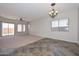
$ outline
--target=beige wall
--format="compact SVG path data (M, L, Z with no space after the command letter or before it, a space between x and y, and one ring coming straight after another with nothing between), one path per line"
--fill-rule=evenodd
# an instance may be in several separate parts
M35 35L41 36L44 37L52 38L66 41L78 43L78 36L77 35L78 29L77 25L78 27L78 9L74 9L66 12L60 13L59 14L55 19L69 18L69 32L63 32L51 31L51 21L54 20L53 18L49 17L49 16L43 19L35 20L30 22L31 26L30 30L30 34Z

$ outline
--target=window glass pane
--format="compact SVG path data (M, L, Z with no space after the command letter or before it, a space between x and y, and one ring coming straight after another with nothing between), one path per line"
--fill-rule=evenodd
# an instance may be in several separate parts
M31 27L30 23L29 25L28 23L28 29L32 28Z
M56 21L52 21L52 27L58 27L58 20L54 20Z
M52 30L55 31L69 31L69 24L68 20L69 22L68 18L63 19L57 20L52 21Z
M14 24L9 24L9 30L8 28L9 34L10 35L14 35Z
M2 36L4 36L8 35L8 23L2 23Z
M18 24L17 29L18 32L22 32L22 25L20 24Z
M64 20L59 20L59 27L67 27L68 25L68 19L62 19Z
M59 31L68 31L69 30L68 19L67 18L65 19L59 20Z
M25 25L23 25L23 32L25 32Z

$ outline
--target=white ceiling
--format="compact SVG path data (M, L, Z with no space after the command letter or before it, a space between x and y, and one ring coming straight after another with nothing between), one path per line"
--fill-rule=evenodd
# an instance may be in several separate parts
M40 19L44 18L48 16L48 12L49 12L51 7L50 4L51 3L0 3L0 16L2 16L7 18L16 19L20 19L18 18L23 17L24 20L28 21ZM79 4L75 3L58 3L55 5L55 9L59 11L60 12L65 12L73 9L78 7L79 5Z

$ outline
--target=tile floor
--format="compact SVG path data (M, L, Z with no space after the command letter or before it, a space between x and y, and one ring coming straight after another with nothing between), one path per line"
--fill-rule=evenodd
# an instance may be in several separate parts
M43 38L45 39L39 40L38 41L27 45L22 47L18 48L12 53L9 55L16 56L79 56L79 45L78 45L74 43L67 42L53 39L47 38Z

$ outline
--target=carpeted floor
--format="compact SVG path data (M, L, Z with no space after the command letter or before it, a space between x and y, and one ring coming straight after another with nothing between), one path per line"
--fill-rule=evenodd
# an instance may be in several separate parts
M17 56L79 56L79 45L76 45L78 44L68 42L57 40L47 38L43 38L45 39L42 39L38 41L28 45L18 48L13 52L10 54L8 55Z

